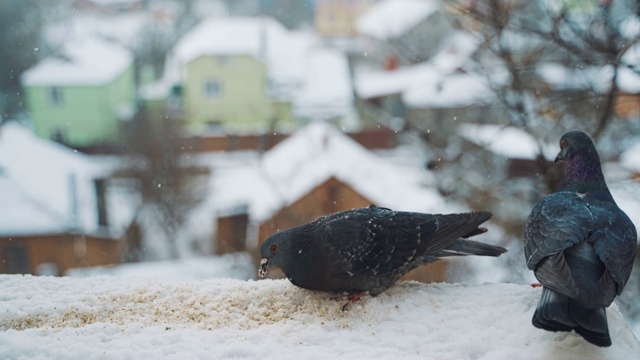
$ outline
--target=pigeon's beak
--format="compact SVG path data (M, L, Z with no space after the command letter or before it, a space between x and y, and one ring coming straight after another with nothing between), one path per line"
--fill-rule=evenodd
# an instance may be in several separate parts
M269 263L268 265L269 260L265 258L264 257L261 261L259 270L258 271L259 278L265 278L268 272L269 268Z
M554 161L555 162L556 162L567 159L566 158L566 148L564 149L562 149L557 155Z

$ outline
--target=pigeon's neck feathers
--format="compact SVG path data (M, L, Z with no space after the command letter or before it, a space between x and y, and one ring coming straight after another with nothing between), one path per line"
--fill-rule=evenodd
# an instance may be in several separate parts
M595 149L590 149L575 156L569 160L564 179L559 191L573 191L585 194L587 193L608 198L612 198L606 183L601 169L601 165L599 157Z

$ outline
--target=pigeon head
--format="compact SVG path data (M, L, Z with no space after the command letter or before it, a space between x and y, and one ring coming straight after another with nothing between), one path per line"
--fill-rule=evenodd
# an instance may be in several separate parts
M261 260L260 267L258 271L259 278L265 278L270 268L275 267L279 268L285 271L283 268L288 263L286 259L289 259L292 248L292 236L295 229L290 229L279 232L270 236L264 240L261 246Z
M564 134L560 140L560 151L554 161L567 161L567 167L561 190L576 191L580 193L585 193L594 191L606 197L610 197L601 168L600 158L593 142L589 135L581 131L572 131Z
M572 131L564 134L560 140L560 151L555 160L557 162L563 160L571 162L574 158L579 157L590 161L600 163L599 157L596 149L590 136L584 132L580 131Z

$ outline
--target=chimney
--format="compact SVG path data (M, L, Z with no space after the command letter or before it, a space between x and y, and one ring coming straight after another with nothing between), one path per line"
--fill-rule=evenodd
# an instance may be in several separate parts
M109 225L106 201L106 179L101 178L99 179L95 179L94 182L96 194L97 203L97 216L98 224L100 228L106 227Z
M69 226L75 231L80 228L79 214L78 203L77 184L76 175L71 172L68 176L69 191L70 199L70 222Z

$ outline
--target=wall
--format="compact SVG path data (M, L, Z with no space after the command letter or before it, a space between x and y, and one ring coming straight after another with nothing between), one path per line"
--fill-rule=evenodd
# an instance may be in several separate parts
M132 107L135 103L135 91L133 75L133 67L131 66L110 84L99 86L71 86L63 87L63 102L57 106L50 104L48 97L49 86L29 86L25 88L26 97L30 114L35 126L36 134L43 138L52 139L56 130L61 130L65 135L66 142L73 146L85 146L103 142L117 141L119 137L119 126L118 111L120 107L124 105Z
M241 56L202 56L188 63L184 69L184 104L187 124L198 126L214 124L222 124L225 129L244 131L264 129L275 114L271 103L267 96L267 70L264 64L253 57L243 55ZM219 98L207 98L204 91L205 85L208 80L216 80L221 84L222 90Z
M100 238L89 236L65 234L59 235L43 235L0 237L0 273L7 273L7 247L25 247L28 260L28 273L35 274L39 265L46 263L52 263L56 265L60 276L64 274L69 268L115 264L122 262L124 241Z

